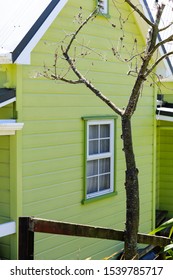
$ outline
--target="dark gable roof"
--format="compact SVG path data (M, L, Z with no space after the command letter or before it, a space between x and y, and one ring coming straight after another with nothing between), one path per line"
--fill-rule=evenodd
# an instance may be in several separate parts
M35 34L39 29L50 14L56 6L61 0L52 0L45 10L44 11L33 25L24 37L17 46L12 53L12 62L15 62L18 57Z

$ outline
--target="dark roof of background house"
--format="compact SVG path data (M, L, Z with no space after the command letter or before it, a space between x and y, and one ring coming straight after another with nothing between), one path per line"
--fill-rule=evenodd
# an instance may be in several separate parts
M2 104L2 103L7 101L11 99L16 97L16 90L14 89L0 88L0 104Z

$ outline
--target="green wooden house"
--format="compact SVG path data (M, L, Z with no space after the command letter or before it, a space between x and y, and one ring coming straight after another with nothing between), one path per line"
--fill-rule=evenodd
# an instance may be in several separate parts
M172 80L173 70L173 60L171 56L164 61L164 65L162 65L157 69L156 73L162 77L161 82L157 90L158 91L156 117L156 151L157 149L156 161L156 208L162 210L168 211L167 217L173 217L173 190L172 186L173 180L173 174L172 170L173 164L172 158L173 140L173 100L173 83L172 85L173 79ZM161 25L166 26L172 17L172 11L169 5L164 9ZM152 20L154 11L154 0L150 1L144 0L143 3L151 20ZM161 50L161 54L172 51L172 42L168 43L170 44L165 44ZM173 30L172 26L161 36L168 36L172 34Z
M57 43L77 27L73 17L78 14L81 4L84 16L88 15L97 5L97 1L93 0L84 1L66 0L40 0L14 1L6 0L2 6L1 12L0 35L0 258L7 259L18 259L18 217L23 216L33 216L47 219L120 229L124 229L125 218L124 157L122 150L120 119L115 116L112 111L82 85L73 85L51 81L42 77L35 77L35 73L43 73L45 64L50 68L54 63L54 54L57 48ZM155 227L155 213L157 208L169 210L169 215L173 214L172 210L171 197L173 176L171 170L171 163L167 168L168 161L173 162L172 158L173 148L172 144L173 130L164 123L166 128L162 129L162 121L157 122L155 114L157 90L146 83L133 122L134 142L140 181L140 232L147 233ZM101 12L107 16L100 15L83 30L81 36L86 43L90 42L90 47L105 55L107 62L99 59L97 54L93 54L86 59L80 61L80 70L88 73L93 83L109 97L120 106L125 106L134 82L133 77L127 76L128 66L119 61L115 61L111 51L111 44L117 41L120 36L119 15L115 12L112 1L106 0ZM59 236L44 234L36 234L35 247L35 259L102 259L120 250L123 246L122 242ZM139 21L132 14L126 27L126 45L130 48L136 37L141 50L145 43ZM118 6L125 16L129 14L129 7L125 3ZM116 23L117 29L110 28L109 20ZM163 180L167 178L165 172L169 172L170 182ZM167 66L163 65L164 72ZM167 198L165 192L169 192ZM170 199L170 207L167 206Z

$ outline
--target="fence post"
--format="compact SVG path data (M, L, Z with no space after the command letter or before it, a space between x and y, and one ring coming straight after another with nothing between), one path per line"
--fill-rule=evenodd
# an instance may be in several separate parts
M19 217L19 260L33 260L34 258L34 231L32 231L30 230L31 226L30 227L31 221L30 217Z

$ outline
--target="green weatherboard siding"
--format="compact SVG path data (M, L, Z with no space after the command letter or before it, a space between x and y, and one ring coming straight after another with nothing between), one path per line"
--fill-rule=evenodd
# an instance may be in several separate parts
M123 229L125 220L124 162L121 139L120 119L117 120L117 127L115 159L116 173L116 190L118 195L83 205L81 204L84 190L84 126L82 116L112 115L112 111L83 86L58 83L41 78L34 79L32 75L35 72L43 71L43 62L49 66L53 65L55 47L53 43L56 37L57 42L63 38L64 32L68 33L72 31L77 24L72 24L73 16L78 13L78 7L75 0L69 2L32 52L32 65L23 67L23 81L22 85L23 99L23 120L25 124L23 132L23 215L29 215L72 222ZM79 68L85 72L87 68L93 83L97 86L114 101L118 100L119 106L124 106L133 84L133 78L126 76L127 66L119 62L115 62L109 47L109 40L118 38L120 31L111 29L104 18L100 16L95 22L88 25L81 37L93 47L103 52L108 61L104 62L95 54L91 54L86 60L79 60ZM152 146L153 129L152 88L146 87L134 120L134 132L138 166L140 170L141 216L141 222L140 229L146 232L152 228L152 180L153 153ZM119 242L105 241L82 238L67 237L42 234L36 234L35 253L35 259L84 259L90 257L94 259L100 259L112 254L123 246ZM129 47L133 44L132 33L137 37L141 47L143 43L132 17L127 27L128 34L127 41ZM84 4L87 10L84 14L89 14L92 8L90 1ZM111 17L118 23L118 18ZM128 13L126 7L123 13Z
M171 122L167 122L159 121L160 125L158 127L158 151L157 155L158 163L158 168L157 189L157 204L158 208L164 210L168 210L168 216L172 218L173 214L173 190L172 186L173 182L173 171L172 173L173 167L173 127Z
M125 204L124 175L125 168L124 157L122 150L120 117L116 121L116 141L115 160L116 172L115 183L117 195L83 205L81 202L83 198L84 186L84 124L81 116L110 116L114 113L82 85L71 85L47 80L41 77L34 78L35 74L43 71L45 63L50 68L54 63L54 52L57 47L55 43L61 41L65 34L73 31L77 23L72 23L79 10L77 1L70 0L57 18L34 49L31 56L31 65L17 67L17 108L19 120L25 123L22 133L16 140L18 146L15 150L19 152L16 178L12 178L18 183L17 196L19 200L17 215L38 217L120 229L124 229L125 217ZM96 86L121 107L125 106L135 79L126 75L129 66L115 60L112 54L111 47L111 42L117 41L121 33L119 23L119 14L112 13L113 7L110 0L109 9L111 20L117 23L117 29L111 28L107 20L101 16L85 28L80 36L81 40L90 43L90 47L102 52L107 61L101 60L96 52L84 59L79 60L79 68L84 73L89 70L88 75ZM154 106L153 89L146 84L133 120L133 131L136 157L139 170L141 215L140 220L140 231L149 232L153 226L153 162ZM35 259L101 259L110 255L122 248L123 244L118 242L59 236L55 236L44 234L35 234ZM133 44L135 35L139 43L139 48L143 46L143 41L132 15L127 26L126 46L129 50ZM83 1L84 14L88 15L94 7L96 1ZM128 8L124 4L122 14L129 14ZM65 65L60 64L60 69Z
M171 219L173 216L173 190L172 186L173 182L173 122L171 121L159 121L158 119L157 124L157 208L162 210L166 210L168 211L168 215ZM168 83L164 83L164 85L162 89L162 93L164 94L164 100L168 102L173 103L172 84L172 82L166 82Z
M0 136L0 223L4 223L9 221L10 219L10 149L9 136ZM0 238L0 258L5 258L9 259L10 257L10 241L9 237L4 237Z
M15 200L15 198L11 200L10 169L11 159L10 152L11 154L10 139L11 136L5 135L0 135L0 224L5 223L11 221L11 205ZM11 239L9 236L5 237L0 238L0 259L11 259ZM11 75L13 67L7 66L8 65L4 65L0 68L4 70L5 71L0 72L0 88L2 88L8 84L12 84L8 82L13 80L13 75ZM9 119L13 118L14 110L13 106L14 105L10 104L8 105L0 108L0 119Z

